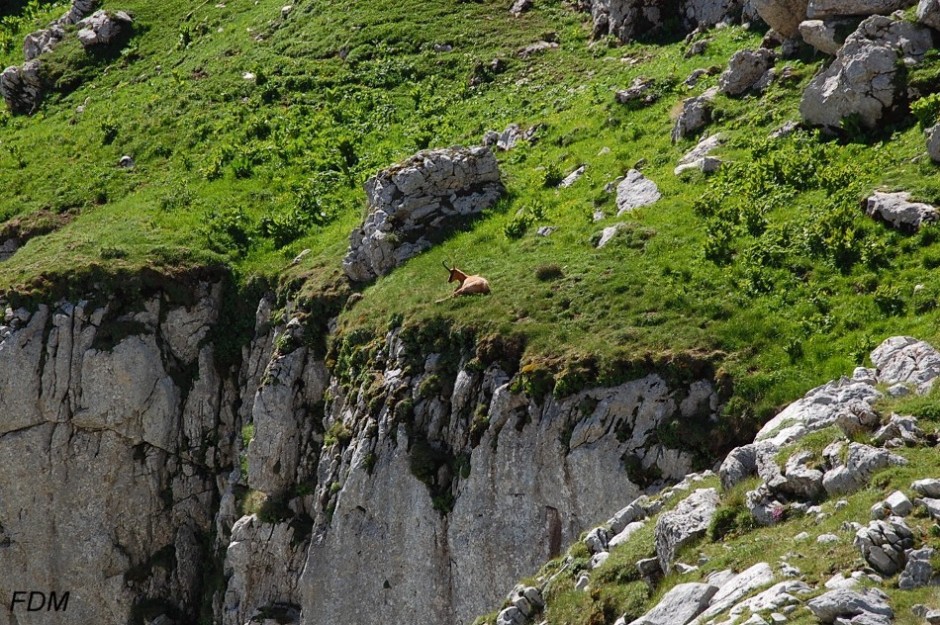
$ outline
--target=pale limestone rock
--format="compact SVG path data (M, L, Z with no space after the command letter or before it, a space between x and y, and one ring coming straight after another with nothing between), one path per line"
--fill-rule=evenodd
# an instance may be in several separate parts
M708 621L727 611L760 588L766 586L772 582L774 578L773 571L769 564L763 562L754 565L738 574L721 584L720 590L713 596L708 607L694 622L697 625Z
M866 200L866 212L869 216L882 220L892 226L903 231L909 232L918 230L923 224L936 222L940 218L940 214L934 206L924 203L910 201L910 194L905 192L889 193L876 192Z
M40 72L41 65L39 60L33 59L20 66L12 66L5 69L0 76L0 93L10 111L15 114L32 114L37 110L44 94L44 87Z
M911 488L923 496L933 498L940 498L940 479L935 479L931 478L918 480L912 483Z
M906 553L913 545L913 535L911 531L900 517L889 517L888 519L871 521L868 526L858 530L853 543L859 548L862 555L875 570L884 575L892 575L905 568L906 562Z
M920 0L917 7L917 17L918 21L936 30L940 30L940 1L936 0Z
M927 141L927 152L932 161L936 163L940 163L940 124L936 124L926 131Z
M934 577L934 572L931 564L931 560L935 552L934 548L927 547L915 550L910 550L907 554L907 563L900 576L899 583L899 587L903 590L910 590L931 584Z
M894 612L887 603L888 597L880 590L873 588L863 591L840 589L832 590L807 602L807 606L814 615L821 621L825 623L832 623L836 618L847 615L856 615L864 612L893 618Z
M650 205L658 201L662 196L655 182L645 177L642 173L635 169L630 169L624 179L617 186L617 196L616 200L618 211L618 216L644 206Z
M846 16L857 15L861 16L878 15L889 15L894 12L914 5L917 0L809 0L807 11L807 16L812 19L836 16Z
M764 48L739 50L731 57L728 68L719 76L719 90L726 95L733 96L740 96L751 90L773 66L775 58L775 52Z
M857 443L849 443L847 453L844 453L845 443L837 442L828 446L824 451L824 455L832 468L827 471L823 478L823 487L830 496L845 495L863 488L867 485L875 471L891 466L900 466L908 463L903 457L892 454L886 450Z
M855 31L859 23L858 19L847 18L810 19L799 24L799 32L805 42L825 54L835 56L844 43L849 34Z
M795 37L799 34L798 28L800 23L806 19L808 0L752 0L753 6L762 19L775 31L787 39Z
M674 170L675 175L681 175L684 171L697 170L707 173L711 173L716 170L720 164L720 160L711 157L711 153L721 145L722 139L720 134L715 134L702 139L697 146L685 154L680 160Z
M685 625L691 621L703 610L707 607L710 599L718 592L718 588L710 584L696 583L684 583L677 585L667 592L656 606L640 618L634 621L629 625Z
M695 491L680 503L675 509L660 516L655 529L655 543L657 556L664 572L669 572L676 555L681 547L704 535L717 509L719 502L718 492L714 489L700 489Z
M681 110L675 122L671 135L672 142L676 143L681 139L696 134L711 121L711 114L712 102L718 92L718 87L713 87L699 96L694 97L683 100Z
M916 387L919 393L927 393L940 373L940 353L929 344L910 337L893 337L887 339L872 352L871 358L877 369L879 382L886 384L910 384Z
M362 226L351 233L349 249L343 263L344 272L352 281L368 281L385 274L409 258L430 247L436 233L458 218L476 214L493 205L504 192L497 163L492 151L483 147L453 148L420 152L404 162L383 171L365 183L368 207L368 214Z
M110 44L127 34L133 22L133 18L125 12L121 11L114 12L99 10L77 23L78 31L77 36L86 49Z
M843 119L855 114L866 128L874 128L886 112L892 109L900 97L897 73L900 64L915 65L933 45L931 31L923 26L882 16L873 16L863 21L855 32L847 38L832 64L812 81L804 93L800 107L801 115L808 124L830 127L839 127Z

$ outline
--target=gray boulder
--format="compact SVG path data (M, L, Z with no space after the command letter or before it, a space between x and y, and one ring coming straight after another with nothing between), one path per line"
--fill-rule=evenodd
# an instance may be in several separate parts
M752 0L751 4L762 19L775 31L788 40L799 35L798 25L806 19L808 0Z
M685 625L691 621L708 606L709 602L719 589L711 584L699 583L685 583L677 585L667 592L654 608L641 617L633 621L630 625Z
M932 34L928 28L908 22L881 16L872 16L863 21L855 32L848 37L831 65L811 81L802 98L800 109L803 119L810 124L836 128L846 116L857 115L863 125L869 128L875 127L887 111L891 110L904 95L897 73L901 64L909 65L916 64L933 45Z
M696 147L686 153L678 163L674 170L675 175L681 175L684 171L697 170L707 173L711 173L717 170L721 163L719 159L710 156L711 152L721 145L722 140L720 134L714 134L701 140Z
M728 610L759 589L768 585L774 580L773 570L768 563L758 563L734 576L720 585L720 590L715 594L706 610L697 618L695 622L706 622Z
M872 439L873 443L878 445L896 447L902 445L916 445L922 442L926 434L917 426L917 420L913 417L892 414L891 418L887 424L878 429Z
M940 0L920 0L917 7L917 17L918 21L936 30L940 30Z
M387 273L407 259L430 247L434 236L458 219L479 213L493 205L504 191L497 162L492 152L485 147L440 149L420 152L407 160L381 172L364 183L369 212L361 227L351 233L349 249L343 263L344 272L353 281L367 281Z
M510 9L510 13L514 16L518 16L525 12L530 10L534 5L533 0L516 0L513 4Z
M679 504L674 510L662 514L655 527L654 536L657 557L664 572L669 572L679 550L684 546L703 536L707 530L719 504L719 496L714 488L696 490Z
M932 161L936 163L940 163L940 124L938 124L933 126L926 131L927 141L927 152Z
M57 21L62 24L76 24L82 19L91 13L99 3L99 0L73 0L68 12Z
M643 206L651 205L661 198L661 194L655 182L645 177L642 173L635 169L631 169L624 178L617 186L617 193L616 202L618 209L618 216Z
M858 15L859 16L882 15L889 15L895 11L915 5L916 0L810 0L807 7L807 15L811 20L825 17Z
M31 114L37 110L42 99L44 90L43 83L40 74L40 61L35 59L26 62L23 66L14 66L6 68L0 76L0 93L10 111L15 114Z
M906 552L913 547L913 534L901 517L889 517L888 519L871 521L868 526L858 530L853 543L860 551L865 560L879 573L890 576L905 568L906 562Z
M940 498L940 479L922 479L912 483L911 488L923 496L933 498Z
M27 36L24 41L24 56L26 61L32 60L43 54L50 52L65 36L65 30L61 25L53 24L48 28L37 31Z
M893 619L894 613L887 602L888 596L880 590L872 588L863 592L849 589L837 589L828 592L807 602L807 608L823 623L833 623L838 617L853 617L865 613L886 616Z
M672 142L675 143L681 139L695 134L711 122L711 114L712 102L718 91L718 87L713 87L699 96L689 98L683 101L681 110L676 120L671 134Z
M20 239L16 237L12 237L0 243L0 262L7 260L13 256L20 247L21 243Z
M907 563L899 578L899 587L903 590L910 590L931 584L934 577L933 568L931 564L931 559L934 554L934 549L927 547L922 549L912 550L907 553Z
M801 500L815 500L821 497L823 493L823 472L808 465L814 458L813 452L803 451L791 455L786 462L783 474L783 481L779 485L776 490Z
M852 442L848 444L847 454L845 451L845 443L837 442L828 446L824 451L824 455L832 468L823 475L823 487L830 496L843 495L855 492L866 486L874 472L892 465L899 466L907 463L906 459L891 453L886 450Z
M79 29L77 35L83 46L87 49L97 46L107 45L127 34L133 22L131 16L124 11L113 12L98 10L90 16L79 21L77 25Z
M722 73L719 79L719 90L723 93L730 96L739 96L753 89L762 78L773 66L776 54L772 51L764 48L739 50L730 59L728 69Z
M656 102L659 96L653 89L655 82L654 80L641 77L636 77L629 88L617 91L615 95L616 101L622 104L637 106L647 106Z
M902 384L914 386L919 393L926 393L931 389L934 381L940 374L940 353L928 343L906 336L888 338L871 353L871 359L877 370L878 381L884 384Z
M916 231L925 223L932 223L937 221L940 215L935 207L929 204L910 201L910 194L906 192L888 193L876 192L866 200L866 214L874 218L882 220L897 229L908 232Z
M855 31L859 24L859 19L838 17L838 18L817 19L802 21L799 26L799 32L805 42L823 53L834 56L838 53L849 34Z

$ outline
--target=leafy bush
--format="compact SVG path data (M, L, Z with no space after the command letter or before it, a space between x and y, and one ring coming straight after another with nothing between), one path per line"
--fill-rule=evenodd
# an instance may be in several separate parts
M911 104L911 110L922 128L928 128L940 122L940 93L935 93L926 97L918 99Z

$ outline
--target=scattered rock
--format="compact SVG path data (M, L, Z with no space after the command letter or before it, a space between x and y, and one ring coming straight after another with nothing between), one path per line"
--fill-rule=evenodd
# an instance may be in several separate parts
M763 20L775 31L785 38L793 38L799 34L799 24L806 19L808 0L752 0L751 4Z
M588 533L583 541L593 555L595 554L608 551L608 538L606 530L602 528L595 528Z
M24 56L26 61L32 60L41 55L52 51L65 36L65 30L61 25L53 24L48 28L32 33L25 38L24 43Z
M647 106L657 102L659 95L652 88L655 84L654 80L640 77L636 77L629 88L617 91L615 95L616 101L622 104L637 106Z
M683 84L690 88L694 87L703 76L708 75L708 70L701 68L697 68L691 72L689 76L683 81Z
M931 625L936 625L940 624L940 610L931 610L926 613L924 617L927 622Z
M15 114L33 114L38 108L43 96L44 88L40 73L40 60L33 59L20 66L7 67L0 75L0 93L10 111Z
M662 570L668 573L679 549L686 544L704 535L719 504L719 498L716 489L697 489L673 510L661 515L655 527L655 546Z
M838 543L840 540L838 536L834 534L822 534L816 538L816 542L819 544L831 544Z
M554 41L546 41L542 40L526 46L522 48L517 52L517 56L523 60L527 59L536 54L552 49L556 49L559 47L559 43Z
M708 606L709 602L718 591L717 587L710 584L700 583L686 583L677 585L667 592L656 606L640 618L633 621L630 625L685 625L691 621Z
M849 34L855 31L861 20L850 18L834 18L825 20L819 19L802 21L799 26L799 31L804 41L825 54L835 56L845 41Z
M940 479L921 479L912 483L911 488L923 496L933 498L940 498Z
M516 0L510 8L510 12L513 16L517 17L533 8L534 4L533 0Z
M711 120L711 104L718 91L718 87L713 87L699 96L690 98L683 101L681 110L674 125L671 136L673 143L681 139L696 133L706 126Z
M661 198L661 194L656 184L636 169L630 169L624 179L617 186L617 193L616 202L618 209L618 216L640 207L650 205L656 202Z
M900 517L890 517L888 520L872 520L868 526L857 531L853 544L858 547L863 557L878 572L885 575L893 575L904 568L906 563L906 551L913 547L913 535L911 531Z
M926 131L927 141L927 152L932 161L936 163L940 163L940 124L938 124L933 126Z
M559 188L567 188L571 186L578 180L582 177L586 170L586 165L580 165L563 179L558 185Z
M879 382L885 384L913 384L922 395L931 389L934 381L940 374L940 353L928 343L906 336L888 338L871 353L871 359L876 368Z
M440 149L420 152L406 161L381 172L365 183L369 213L362 226L350 235L350 246L343 263L344 272L353 281L367 281L387 273L405 260L430 247L435 236L457 219L478 213L493 205L503 193L498 165L492 152L485 147Z
M772 569L768 563L758 563L732 577L720 585L720 589L712 599L708 607L701 615L698 621L707 621L728 610L755 591L771 583L774 577Z
M133 158L129 155L125 155L120 158L118 163L119 167L127 169L131 169L135 166L135 162Z
M700 39L691 44L685 52L684 54L684 58L689 58L704 54L708 46L713 41L710 39Z
M721 161L718 159L710 156L711 152L721 145L722 140L720 134L715 134L701 140L696 147L686 153L678 163L673 173L678 176L686 171L694 170L698 170L704 173L711 173L715 171L720 167Z
M488 131L484 136L483 145L490 148L494 147L502 151L508 151L512 149L517 145L519 141L526 141L534 144L535 136L540 126L536 125L531 127L523 132L518 124L511 124L501 133L494 131Z
M730 96L739 96L754 88L766 73L772 68L776 55L770 50L760 48L749 50L740 50L731 57L728 68L719 78L719 90L723 93Z
M281 7L281 18L283 19L287 19L287 18L293 10L293 5L286 5Z
M917 420L912 417L892 414L888 424L881 427L875 434L872 441L875 444L887 447L897 447L903 445L916 445L921 443L925 436L924 432L917 426Z
M633 534L634 534L645 526L645 521L635 521L628 524L624 529L609 540L608 548L612 549L627 542Z
M0 262L7 260L14 255L21 245L20 239L16 237L8 238L0 244Z
M913 504L902 491L895 491L885 499L884 503L891 511L895 515L902 517L909 515L913 510Z
M536 232L537 236L548 237L556 231L558 227L552 226L540 226Z
M830 496L844 495L855 492L867 485L873 473L878 470L893 465L903 465L908 462L902 457L892 454L886 450L857 443L849 443L847 453L845 453L845 443L837 442L828 446L823 452L829 463L833 468L826 472L823 478L823 487ZM843 454L845 458L843 464Z
M804 93L800 108L804 120L811 124L834 128L839 127L844 118L856 114L864 127L873 128L901 97L902 82L896 78L899 66L916 64L933 45L931 31L923 26L882 16L872 16L863 21L855 32L848 37L830 67L814 78Z
M807 606L814 615L823 623L832 623L839 617L853 617L865 613L887 616L892 619L894 614L887 602L888 598L882 591L873 588L863 591L840 589L832 590L807 602Z
M884 221L893 227L906 232L916 231L925 223L932 223L937 221L940 215L935 207L929 204L910 201L910 194L906 192L888 193L876 192L866 200L866 214L873 217Z
M79 21L77 25L79 29L77 35L82 44L86 49L101 45L108 45L127 34L133 22L132 16L122 11L113 12L98 10L90 16Z
M931 562L935 549L926 547L921 549L911 550L906 554L907 558L907 563L899 578L899 588L903 590L910 590L926 586L931 584L934 577L934 573Z
M605 228L604 228L596 244L596 248L599 249L605 247L617 234L626 224L621 222Z

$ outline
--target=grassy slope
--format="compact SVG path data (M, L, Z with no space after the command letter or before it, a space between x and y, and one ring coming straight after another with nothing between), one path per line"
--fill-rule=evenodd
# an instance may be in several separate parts
M234 0L222 7L178 1L106 0L105 7L134 11L139 32L122 54L77 72L75 91L50 98L34 118L0 116L0 220L26 219L40 211L67 214L73 221L54 233L31 240L0 272L0 288L11 294L76 292L149 267L164 271L204 265L228 265L246 285L255 276L273 280L302 248L314 250L293 273L318 285L340 265L348 233L362 216L362 182L378 169L425 147L477 143L486 129L543 124L539 143L499 155L510 196L468 229L363 290L363 299L342 313L341 328L384 328L393 318L418 323L440 316L487 333L522 333L531 366L549 368L569 391L586 381L615 379L620 363L645 354L724 353L718 362L736 381L729 413L763 416L809 387L842 373L884 337L902 332L936 340L939 248L935 231L907 238L866 220L856 202L874 187L907 188L923 199L940 201L934 166L924 160L920 129L907 123L841 146L803 133L769 150L762 139L786 120L797 119L799 93L821 61L810 57L777 65L793 67L795 77L759 98L719 99L713 128L727 137L720 154L733 164L725 177L677 179L671 169L694 140L669 143L670 118L680 100L718 82L712 75L691 91L680 83L695 67L723 67L734 50L757 44L761 35L735 28L714 31L705 55L685 60L681 42L613 46L590 42L584 16L550 0L519 19L510 18L503 2L298 2L286 21L280 17L281 2ZM665 195L656 205L619 219L604 186L639 162ZM440 265L442 259L491 278L492 297L433 303L449 292ZM654 106L635 112L613 102L613 92L639 76L656 77L664 96ZM562 48L522 61L514 53L550 30L559 34ZM475 66L498 57L508 60L508 71L477 87L467 87ZM591 237L617 220L631 223L629 231L603 250L594 250ZM546 187L545 179L570 170L587 163L587 174L568 190ZM73 43L54 52L49 65L62 71L85 61ZM15 40L63 10L54 6L12 35ZM133 155L138 165L128 172L115 166L121 154ZM532 224L518 240L505 233L525 219ZM538 224L560 227L550 238L534 236ZM536 278L547 265L561 270L548 280ZM0 54L3 63L19 62L17 49ZM452 52L434 52L437 43L453 44ZM590 216L599 208L608 216L598 224Z

